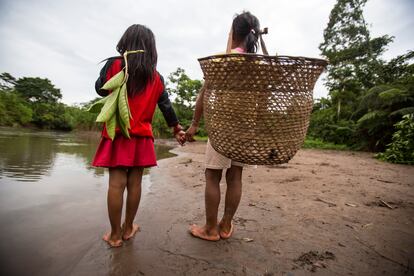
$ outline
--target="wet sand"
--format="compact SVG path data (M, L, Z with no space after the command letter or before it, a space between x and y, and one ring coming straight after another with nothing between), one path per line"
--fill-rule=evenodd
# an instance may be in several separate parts
M233 238L216 242L208 242L192 238L187 231L189 224L204 222L204 182L203 161L205 144L197 142L174 150L178 157L161 160L158 167L152 169L144 182L147 190L136 218L142 229L134 239L118 249L110 249L99 239L108 226L105 202L106 183L101 179L93 186L82 190L75 175L70 177L74 184L73 193L62 192L60 196L71 196L71 204L63 204L58 200L21 210L17 207L8 221L3 221L0 228L3 238L0 248L2 254L1 275L257 275L390 275L414 275L414 167L389 164L373 159L372 154L334 151L302 150L287 164L277 167L246 167L243 177L243 196L235 220L235 232ZM222 195L225 190L225 182L222 181ZM16 233L16 224L21 226ZM220 214L224 210L221 203ZM46 217L44 213L52 214Z

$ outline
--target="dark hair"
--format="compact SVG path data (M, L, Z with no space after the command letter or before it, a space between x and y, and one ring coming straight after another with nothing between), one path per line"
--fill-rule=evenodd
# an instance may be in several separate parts
M247 53L256 53L258 49L258 42L260 31L260 24L258 19L253 15L247 11L237 15L233 20L232 26L233 34L233 40L237 43L244 43L245 47Z
M127 56L128 62L128 72L129 76L127 84L128 90L128 94L131 95L144 89L148 82L148 81L153 80L154 74L156 71L157 59L157 55L155 39L153 32L145 26L138 24L134 24L127 29L119 41L116 47L117 51L123 56L126 51L139 50L144 50L144 53L132 53Z

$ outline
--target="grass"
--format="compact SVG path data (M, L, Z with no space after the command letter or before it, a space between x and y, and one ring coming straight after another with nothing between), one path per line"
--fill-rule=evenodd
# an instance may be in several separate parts
M307 137L302 147L303 148L323 149L338 150L349 150L351 149L347 146L342 144L336 144L328 142L325 142L319 139L311 138Z
M201 136L195 135L194 138L196 141L202 141L206 142L208 139L208 137L206 136Z

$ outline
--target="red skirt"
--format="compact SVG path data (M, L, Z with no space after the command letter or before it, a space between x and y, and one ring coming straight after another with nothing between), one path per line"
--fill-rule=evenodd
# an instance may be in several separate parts
M105 167L109 168L118 167L151 167L157 165L153 139L148 137L132 137L129 139L119 134L112 142L109 138L102 137L94 158L92 165L96 167Z

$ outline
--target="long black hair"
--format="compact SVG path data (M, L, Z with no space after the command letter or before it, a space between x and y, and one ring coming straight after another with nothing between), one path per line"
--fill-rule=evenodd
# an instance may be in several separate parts
M244 43L245 47L247 53L256 53L258 49L259 45L260 25L259 21L256 16L252 15L250 12L246 11L242 13L237 15L234 17L232 25L233 35L233 41L237 43L237 44Z
M116 47L117 51L123 56L126 51L141 50L145 51L142 53L135 53L127 55L128 63L128 72L129 76L127 84L128 90L128 94L132 95L143 90L149 81L153 80L156 71L157 59L157 55L155 39L153 32L145 26L138 24L134 24L127 29L119 41Z

